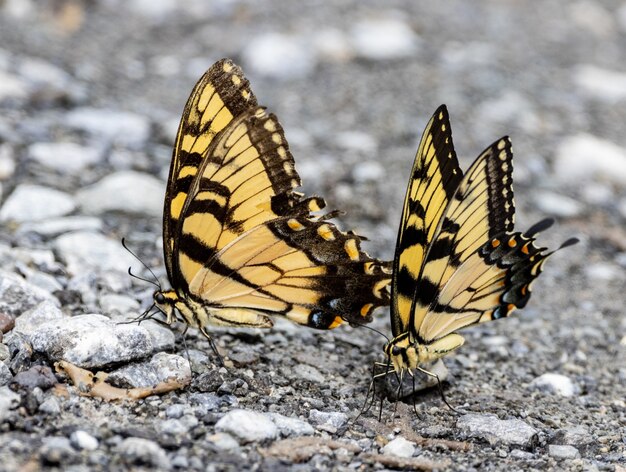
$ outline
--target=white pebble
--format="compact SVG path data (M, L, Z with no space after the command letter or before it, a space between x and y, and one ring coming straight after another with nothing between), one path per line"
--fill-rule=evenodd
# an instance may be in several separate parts
M238 409L227 413L216 423L215 427L216 431L225 432L240 439L244 442L250 442L261 441L269 439L275 439L278 435L278 428L268 417L258 412Z
M97 439L88 433L82 430L77 430L72 433L70 437L70 442L76 449L83 450L92 451L98 449L99 443Z
M569 197L552 192L542 191L535 196L534 199L537 206L543 213L565 218L572 217L579 215L583 212L584 208L582 204L575 200Z
M357 56L372 60L381 60L405 58L411 56L417 49L418 38L409 25L400 20L391 18L383 18L381 19L369 19L360 21L355 24L351 31L351 39L354 50Z
M578 65L574 70L573 77L576 84L582 91L585 94L589 97L609 102L613 102L626 99L626 72L606 69L591 65Z
M75 210L76 204L72 196L64 192L47 187L29 184L20 184L7 199L0 210L0 221L11 221L20 222L41 220L66 215Z
M243 58L246 65L253 73L276 79L288 79L305 77L312 72L316 65L316 60L312 52L303 39L278 33L270 33L250 39L246 48L243 52Z
M570 379L564 375L552 373L546 373L532 380L530 385L534 388L540 390L566 397L570 397L574 395L576 391L576 387Z
M383 447L383 454L387 455L391 455L401 457L412 457L415 451L415 443L411 442L400 436L398 436L391 441Z
M32 159L49 168L64 173L75 173L99 162L102 157L102 152L98 149L92 147L84 146L71 142L56 142L52 143L36 143L31 145L28 149L28 156Z

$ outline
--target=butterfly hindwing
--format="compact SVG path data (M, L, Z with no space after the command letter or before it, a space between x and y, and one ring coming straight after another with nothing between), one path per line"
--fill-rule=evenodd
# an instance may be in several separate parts
M411 312L411 306L420 271L425 258L427 249L432 242L443 214L458 186L462 176L453 144L447 108L443 104L433 115L422 136L411 173L403 207L394 263L392 288L393 298L391 303L392 319L392 330L395 337L409 328Z

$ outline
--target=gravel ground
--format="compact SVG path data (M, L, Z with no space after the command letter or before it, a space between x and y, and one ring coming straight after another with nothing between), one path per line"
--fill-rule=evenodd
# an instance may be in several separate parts
M626 4L623 0L514 2L489 1L277 1L3 0L0 7L0 470L325 470L414 469L497 470L555 469L626 470L626 319L623 315L626 257ZM447 359L446 398L460 413L449 411L434 388L419 393L413 401L382 404L382 422L378 422L378 403L361 416L374 360L382 360L383 338L370 331L341 327L331 332L315 332L280 319L271 331L213 330L226 366L217 365L206 340L194 330L170 329L156 323L124 324L149 303L152 287L125 274L129 265L141 270L120 244L121 237L165 281L161 249L161 208L172 143L182 107L195 81L215 60L228 55L242 65L260 102L278 113L307 191L325 196L331 207L346 211L341 224L369 237L368 252L382 258L391 258L406 180L423 126L440 102L448 104L458 153L464 169L487 144L507 133L514 143L517 216L520 230L550 214L559 221L540 241L553 247L571 235L582 241L548 261L530 305L517 316L466 331L466 345ZM141 388L171 379L188 387L141 400L110 402L86 396L53 366L59 360L111 374L107 380L116 386ZM388 313L382 310L371 326L389 334Z

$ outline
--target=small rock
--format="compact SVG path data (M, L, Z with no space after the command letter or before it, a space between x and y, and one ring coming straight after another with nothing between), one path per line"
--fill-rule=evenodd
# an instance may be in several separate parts
M207 437L206 440L212 444L216 449L223 451L230 451L238 449L239 445L235 438L229 434L225 433L217 433Z
M77 199L85 213L99 215L110 211L159 217L162 215L162 201L165 190L164 182L150 175L134 171L121 171L105 177L97 183L82 189L77 194Z
M146 439L135 437L130 437L123 440L117 447L117 452L126 460L129 465L143 465L168 470L171 465L166 453L156 442Z
M350 60L353 56L354 52L347 36L344 32L338 29L323 29L316 33L312 43L318 57L322 60L344 63Z
M558 430L555 435L555 441L561 444L579 447L583 447L593 443L593 438L588 429L582 425L575 425Z
M17 100L25 98L28 93L28 87L24 80L15 75L0 71L0 102L3 102L8 99Z
M68 194L55 189L39 185L25 184L19 184L6 200L0 211L0 221L7 222L7 221L22 222L40 220L67 215L76 209L76 205L75 200Z
M325 412L314 409L311 409L309 413L309 421L314 424L317 425L329 424L335 428L339 429L346 424L347 420L346 414L339 412Z
M601 68L594 65L589 65L585 64L575 68L573 76L576 84L587 96L608 102L614 102L626 99L626 73L618 71Z
M180 404L173 404L175 405L171 405L167 408L165 413L167 417L173 419L177 419L181 418L184 414L187 408L184 405Z
M39 411L50 416L55 416L59 415L61 411L61 407L58 400L54 397L50 397L45 400L39 405L38 410Z
M70 442L73 447L79 450L93 451L97 449L99 445L99 441L94 437L85 431L81 430L76 430L71 434L70 438Z
M72 174L80 171L101 161L102 157L102 151L92 147L84 146L71 142L53 142L49 143L36 143L31 145L28 149L28 157L50 169L55 170L64 174Z
M400 436L398 436L388 443L383 447L383 454L387 455L391 455L401 457L412 457L415 451L415 443L411 442Z
M74 456L75 452L71 446L69 439L65 437L50 437L42 439L44 443L40 449L39 453L42 461L46 464L54 465L67 464L72 456Z
M77 231L98 232L102 230L103 224L100 218L84 216L69 216L58 218L52 218L36 222L26 222L20 225L16 233L19 238L26 234L33 233L50 238L58 236L64 233Z
M488 441L492 446L500 444L513 445L526 447L530 447L536 443L538 431L534 428L526 423L518 419L504 420L500 420L497 416L490 414L468 414L460 417L457 422L457 427L469 437L477 437Z
M133 113L106 109L99 109L86 107L72 110L66 116L65 122L67 126L89 133L92 137L105 140L105 144L112 143L124 145L132 149L141 149L146 142L150 135L150 122L144 117Z
M14 384L28 391L38 387L42 390L46 390L57 384L58 382L50 367L46 366L32 366L29 370L17 373L14 378Z
M63 286L57 281L55 277L49 274L42 272L34 270L30 270L29 268L25 268L21 271L26 277L26 281L50 293L54 293L63 289Z
M135 299L125 295L111 293L109 294L103 294L99 299L99 304L104 314L111 316L112 315L124 315L131 312L136 312L140 306L139 302Z
M0 312L0 333L6 333L10 331L14 328L15 324L15 319L11 316L9 314Z
M246 443L271 439L275 439L278 435L278 428L268 417L260 413L252 411L237 409L239 410L233 410L225 414L215 425L216 431L226 432Z
M17 408L20 404L21 399L20 395L14 392L6 386L0 386L0 421L5 420L9 415L9 411Z
M295 437L315 434L314 433L314 429L310 424L303 420L289 417L276 413L268 413L268 415L271 420L277 427L282 437Z
M13 176L15 171L15 159L13 150L10 144L6 143L0 145L0 181L7 180Z
M49 321L61 320L68 317L57 307L58 306L49 300L45 300L34 307L26 311L15 320L15 332L21 333L25 335L30 335L42 324Z
M31 367L31 359L33 355L33 349L31 344L27 337L17 332L12 332L4 337L4 344L9 348L10 354L10 360L8 363L12 372L20 372Z
M187 434L189 429L183 422L178 419L169 419L158 422L156 425L157 432L160 434L165 434L173 436L181 436Z
M217 410L224 404L223 397L210 393L194 393L189 396L189 400L192 405L197 405L201 413L205 414L210 411L214 411Z
M178 355L159 352L146 362L131 364L109 373L108 380L114 384L126 388L149 387L159 383L174 380L184 385L190 383L191 379L191 371L189 363L186 359Z
M250 39L242 54L245 63L254 73L271 78L282 80L306 77L312 72L316 65L316 60L306 42L299 38L277 33L269 33Z
M335 142L337 146L345 150L359 152L363 154L374 154L378 148L378 143L374 137L366 133L358 131L346 131L338 133L335 137ZM379 163L373 161L368 164L376 164L381 167Z
M0 387L7 385L12 381L13 377L13 376L9 368L4 362L0 361Z
M411 56L417 50L418 38L409 25L404 22L397 19L387 18L378 18L359 21L353 27L351 33L351 42L356 55L363 58L371 60L383 60L405 58Z
M585 269L585 273L588 279L597 282L607 282L619 280L623 277L624 271L613 264L606 262L598 262L588 265Z
M13 320L7 325L7 316L14 320L28 310L46 301L59 306L59 301L48 292L26 281L21 277L15 274L8 272L0 271L0 314L5 315L0 318L0 328L9 326L13 327Z
M553 192L543 191L535 195L534 200L538 208L544 213L554 216L565 218L570 218L580 215L584 210L583 205L576 200Z
M577 389L570 379L564 375L552 373L545 373L532 381L530 385L532 388L552 394L560 395L566 397L570 397L574 395Z
M321 384L326 382L326 378L319 370L312 366L305 364L301 364L295 369L299 377L305 380L315 383L319 383Z
M154 351L167 351L175 349L175 335L173 331L167 327L152 320L147 320L140 323L141 327L148 331L150 335Z
M135 273L141 271L141 265L123 247L120 242L108 238L101 234L83 231L65 233L54 241L54 246L62 259L66 261L68 270L72 274L78 274L85 271L85 266L102 270L115 270L124 273L130 266Z
M352 173L353 180L358 183L373 182L379 181L384 178L385 174L385 169L380 163L376 162L363 162L356 166Z
M153 347L148 332L139 326L124 324L117 324L102 315L90 314L76 316L66 319L44 323L30 335L34 350L44 353L52 360L64 360L84 368L97 368L118 362L126 362L143 358L152 353Z
M580 453L575 447L568 445L552 445L552 444L548 446L548 454L552 457L558 460L562 460L575 459L580 457Z
M599 177L605 178L617 184L626 185L626 150L613 143L588 134L580 134L566 137L557 148L554 167L556 177L566 183L586 181Z

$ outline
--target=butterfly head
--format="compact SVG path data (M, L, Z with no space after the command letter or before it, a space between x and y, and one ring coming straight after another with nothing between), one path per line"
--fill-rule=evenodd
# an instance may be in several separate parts
M411 342L408 331L393 339L384 346L384 351L393 366L394 370L399 373L405 370L413 370L418 366L419 360L418 351L419 347L416 342Z
M175 321L175 310L180 299L174 290L165 291L159 290L154 292L153 297L154 302L157 307L166 317L166 323L171 324Z

